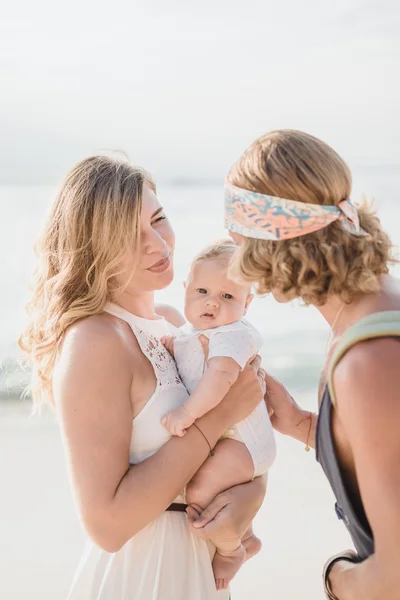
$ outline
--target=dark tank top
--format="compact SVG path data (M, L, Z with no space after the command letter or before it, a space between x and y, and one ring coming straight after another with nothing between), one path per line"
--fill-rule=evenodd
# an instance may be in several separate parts
M332 428L332 404L328 386L327 386L321 402L317 425L316 436L316 459L320 464L330 484L336 499L335 508L337 517L343 521L349 531L360 560L364 560L374 552L374 542L372 532L368 520L362 507L357 504L357 509L354 505L346 488L337 458L333 439Z
M383 337L391 337L400 341L400 311L387 311L373 314L359 321L345 332L332 359L329 374L329 384L325 388L320 407L316 432L316 459L320 464L330 484L336 499L335 510L337 515L345 524L349 532L360 560L364 560L374 553L374 541L372 531L363 507L361 503L355 504L346 486L339 464L334 444L332 424L332 412L334 408L332 401L333 391L332 377L334 369L347 350L357 343L369 339Z

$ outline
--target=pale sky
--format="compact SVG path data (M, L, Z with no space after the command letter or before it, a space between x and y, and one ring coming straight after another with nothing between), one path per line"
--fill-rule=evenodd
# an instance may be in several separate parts
M400 124L398 113L400 102L400 7L398 0L256 0L203 0L195 3L188 0L95 1L71 0L62 3L48 0L27 0L3 5L0 26L0 180L54 181L83 156L109 149L125 149L132 161L143 165L160 180L180 178L220 178L250 142L266 131L278 128L301 128L330 143L354 165L400 164Z

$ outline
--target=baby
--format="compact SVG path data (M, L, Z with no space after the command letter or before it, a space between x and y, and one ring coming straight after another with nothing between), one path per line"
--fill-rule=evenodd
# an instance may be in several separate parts
M218 404L228 392L249 360L257 354L262 344L262 338L255 328L243 318L253 297L249 286L237 283L228 278L228 267L237 247L231 240L225 240L209 247L195 258L185 285L185 313L188 323L180 329L177 338L163 338L163 343L174 357L182 380L191 395L183 405L167 414L161 421L171 434L181 436L193 422ZM246 419L233 427L216 446L214 455L208 458L187 487L186 494L188 503L205 508L218 493L233 486L246 482L266 473L274 461L276 451L273 432L265 402L261 402L254 412ZM225 589L244 561L259 552L261 545L250 527L242 539L218 542L213 562L213 569L217 589Z

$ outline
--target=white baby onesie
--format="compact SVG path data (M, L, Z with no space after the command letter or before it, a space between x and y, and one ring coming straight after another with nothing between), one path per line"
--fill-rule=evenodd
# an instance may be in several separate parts
M185 386L190 394L194 391L207 367L207 363L199 337L203 335L207 337L209 342L208 360L214 357L229 357L234 359L242 370L250 358L257 354L263 342L261 335L246 319L228 325L206 330L197 330L191 324L187 324L180 328L179 334L175 340L174 348L175 358L180 376ZM274 461L276 453L276 448L273 430L264 400L262 401L249 417L237 424L227 433L227 437L243 442L251 454L254 465L254 476L258 476L268 471Z

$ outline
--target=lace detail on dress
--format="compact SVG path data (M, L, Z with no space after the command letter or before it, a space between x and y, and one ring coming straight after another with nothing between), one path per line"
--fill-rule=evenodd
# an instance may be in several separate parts
M137 327L131 323L131 326L134 330L138 342L142 351L152 364L154 368L158 383L161 386L174 385L182 385L178 372L175 361L160 341L159 339Z

